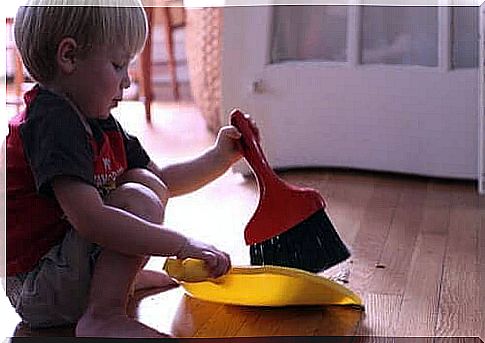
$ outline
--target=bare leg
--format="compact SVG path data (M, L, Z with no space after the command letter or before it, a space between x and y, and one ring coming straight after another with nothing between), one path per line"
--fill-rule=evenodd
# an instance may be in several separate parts
M159 288L166 288L177 287L179 284L166 274L156 271L151 270L141 269L136 276L134 284L134 289L133 287L134 292L152 289Z
M136 337L168 337L163 334L142 324L127 316L126 311L128 300L132 291L132 285L139 271L147 261L148 257L142 256L129 256L105 249L98 258L91 283L88 307L78 323L76 329L76 336L119 337L131 338ZM114 190L107 201L109 205L124 209L149 221L160 223L163 219L164 206L152 191L141 185L132 183L123 185Z
M149 187L157 194L165 209L169 196L166 186L156 177L151 175L151 173L144 169L135 168L126 171L116 180L122 183L131 182L140 183ZM178 283L176 282L165 273L151 270L141 269L138 273L134 282L133 292L157 288L168 288L177 287ZM159 220L160 221L154 220L158 223L162 223L164 213L162 210ZM143 218L145 219L153 221L152 218ZM144 217L143 212L139 216ZM118 204L117 207L123 207Z

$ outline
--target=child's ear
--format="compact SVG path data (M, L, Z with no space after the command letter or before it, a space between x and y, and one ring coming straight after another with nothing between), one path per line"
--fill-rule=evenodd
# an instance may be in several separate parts
M62 39L58 46L56 58L57 59L57 63L61 71L68 74L73 72L76 68L78 45L74 39L70 37L67 37Z

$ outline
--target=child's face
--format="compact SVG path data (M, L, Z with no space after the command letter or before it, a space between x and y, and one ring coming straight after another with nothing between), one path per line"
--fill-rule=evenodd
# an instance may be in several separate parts
M108 117L111 109L117 106L118 102L122 100L123 89L130 87L130 80L128 74L128 65L130 61L130 57L120 48L115 47L113 48L95 48L84 58L77 61L76 69L71 76L70 98L80 109L83 114L87 117L104 119Z

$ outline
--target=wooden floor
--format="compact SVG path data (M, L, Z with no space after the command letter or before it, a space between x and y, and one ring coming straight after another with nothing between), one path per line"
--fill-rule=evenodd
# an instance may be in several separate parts
M346 170L311 170L287 171L279 175L290 182L318 189L327 201L329 214L344 240L351 246L353 255L349 261L327 272L327 276L343 281L364 299L366 312L342 307L312 307L271 309L228 306L204 302L185 296L182 287L140 295L134 311L140 321L159 330L180 337L297 336L357 335L362 336L468 336L485 338L485 198L477 196L476 183ZM256 206L258 196L254 180L229 171L223 177L195 193L170 200L166 216L166 225L230 251L234 266L249 264L248 250L243 241L243 229ZM142 104L126 102L116 115L129 131L139 136L153 158L162 164L182 159L207 148L214 139L206 130L203 120L191 103L159 103L155 105L152 126L144 123ZM31 333L20 326L15 329L20 319L15 314L8 317L2 315L7 335L70 335L70 329ZM147 268L161 269L164 262L162 258L152 258ZM14 314L2 293L2 313Z

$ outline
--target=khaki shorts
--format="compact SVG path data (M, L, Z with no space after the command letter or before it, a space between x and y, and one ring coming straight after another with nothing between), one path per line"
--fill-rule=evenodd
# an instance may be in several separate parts
M43 257L32 271L7 277L6 284L6 293L12 305L25 323L33 329L75 324L81 316L86 308L91 279L96 260L101 250L98 245L85 241L74 229L70 229L66 234L62 242L54 247Z

